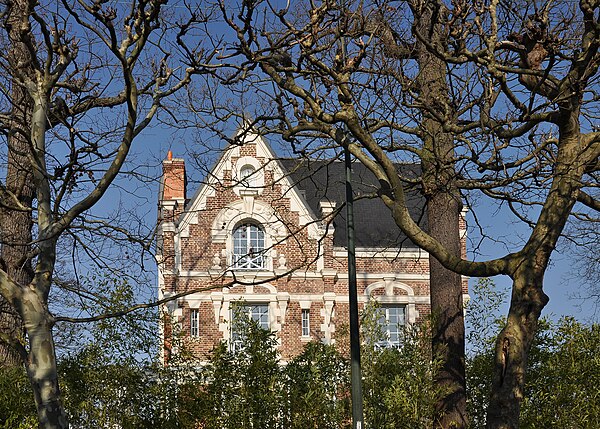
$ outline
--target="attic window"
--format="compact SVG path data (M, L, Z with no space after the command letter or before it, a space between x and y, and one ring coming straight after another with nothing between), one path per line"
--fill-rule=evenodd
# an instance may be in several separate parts
M256 184L255 183L255 177L254 172L255 174L256 170L253 165L247 164L240 169L240 182L243 186L247 187L251 187Z
M236 194L240 196L261 195L264 189L264 174L265 170L257 158L249 156L245 156L237 159L233 173L234 185L233 189Z

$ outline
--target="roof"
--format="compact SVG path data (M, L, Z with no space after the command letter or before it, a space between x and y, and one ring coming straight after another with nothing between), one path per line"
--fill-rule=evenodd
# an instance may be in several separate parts
M377 195L381 187L374 174L358 161L352 164L352 180L354 196L354 212L356 247L365 248L413 248L417 247L400 229L396 224L389 209ZM343 162L336 160L312 160L280 159L281 164L288 171L290 179L303 195L310 208L317 217L321 213L320 201L327 200L336 203L336 208L343 208L345 201L345 168ZM406 188L407 205L412 218L422 226L426 227L425 199L417 189ZM346 211L344 207L334 218L334 245L346 247L348 242L346 227ZM403 177L418 178L420 174L420 166L413 164L398 164L397 169Z

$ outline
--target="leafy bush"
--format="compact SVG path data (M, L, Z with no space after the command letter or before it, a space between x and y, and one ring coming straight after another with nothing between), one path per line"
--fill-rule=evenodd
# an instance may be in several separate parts
M435 404L443 392L433 382L433 377L440 364L439 360L431 356L431 345L429 324L425 323L417 327L407 326L404 331L404 339L400 348L382 348L377 345L385 338L378 322L381 315L377 303L370 303L363 311L361 321L362 337L362 363L365 421L368 428L419 428L426 429L432 427L435 413Z
M286 380L287 409L283 421L283 427L293 429L313 428L326 429L334 429L350 427L349 415L350 411L349 382L349 370L348 363L334 347L317 342L310 342L306 347L303 353L290 362L284 369Z
M521 427L528 429L595 429L600 427L600 336L600 325L585 325L570 318L564 318L555 323L544 317L540 322L532 347L529 352L527 378L525 384L525 397L521 407ZM494 339L504 323L499 316L499 307L503 300L503 294L495 289L493 282L482 278L473 290L474 297L468 310L468 319L471 325L469 338L470 344L467 362L467 372L468 402L472 428L484 428L494 362Z
M21 366L17 368L0 368L0 429L32 429L37 427L37 418L36 409L33 400L33 395L30 384L25 371Z

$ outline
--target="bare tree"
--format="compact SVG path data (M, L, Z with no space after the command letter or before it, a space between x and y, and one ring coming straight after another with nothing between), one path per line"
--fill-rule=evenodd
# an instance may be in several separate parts
M572 291L571 297L583 307L592 309L593 313L591 319L596 320L599 314L600 298L600 291L598 281L600 277L600 227L598 215L592 210L577 210L574 214L576 220L568 225L566 236L559 247L560 252L573 256L574 263L570 265L567 280L578 285L581 289Z
M281 134L298 153L313 150L311 136L331 141L330 149L344 145L379 178L381 186L379 193L403 232L450 271L467 276L509 275L513 281L511 304L506 325L497 340L495 373L487 421L488 428L518 428L528 353L542 309L549 300L543 289L543 280L551 255L577 202L598 213L597 178L600 137L596 123L598 119L599 1L581 2L576 9L565 3L492 2L454 2L450 5L436 1L380 2L313 2L290 9L275 9L270 3L242 1L235 12L221 4L223 16L237 37L233 43L223 43L225 55L240 57L236 72L219 76L239 93L250 90L270 100L270 108L256 113L270 131ZM439 206L446 209L459 190L466 200L481 195L508 206L514 215L532 229L526 243L514 252L482 262L467 260L442 237L447 232L421 229L407 210L405 187L415 181L399 175L395 162L417 160L424 166L420 189L446 194ZM348 49L346 54L340 47L342 40Z
M177 37L185 37L188 29L202 16L184 8L180 16L172 12L170 18L182 20L180 25L169 25L163 12L164 1L133 1L129 4L64 0L57 4L39 4L17 1L5 4L3 26L6 57L0 60L5 81L3 86L1 124L7 134L9 160L6 185L2 187L3 253L4 266L0 270L0 293L22 321L26 338L16 334L2 336L20 355L32 384L41 428L64 428L68 426L60 400L53 332L56 317L49 311L49 299L57 266L57 249L64 234L76 234L76 229L86 225L85 216L107 191L122 169L134 141L159 113L168 97L186 87L197 70L181 67L176 53ZM93 227L111 226L96 218L86 222Z
M259 8L243 1L239 21L227 20L240 38L238 48L248 62L240 65L243 74L224 75L224 81L235 86L240 78L242 90L261 85L261 80L251 83L245 72L256 64L279 85L273 97L279 110L256 111L256 116L264 121L280 121L276 128L265 131L281 133L299 153L313 152L324 148L302 147L302 137L328 138L342 146L347 144L343 120L315 118L309 110L319 104L341 111L355 102L367 121L377 129L394 126L379 123L389 112L380 103L397 103L392 100L383 100L379 96L366 103L355 94L356 85L363 85L368 91L380 85L384 92L392 85L396 85L392 92L402 89L403 83L397 81L404 73L403 64L410 62L417 74L411 82L420 88L422 106L414 106L419 118L414 120L414 135L422 143L419 156L393 159L389 161L421 162L423 176L417 185L428 201L427 210L430 234L445 245L456 257L460 257L460 242L459 222L462 205L454 168L454 137L425 106L440 108L450 106L445 62L429 51L426 44L411 36L410 26L406 22L399 24L411 40L402 40L394 27L394 19L385 10L374 13L360 9L345 9L335 2L327 2L308 11L313 20L308 23L285 11L276 12L281 23L271 25L265 38L257 42L254 30L270 24L266 22L252 22ZM436 427L467 427L464 357L463 289L461 276L446 269L431 255L430 260L430 282L432 311L435 319L432 342L433 352L444 363L435 376L445 394L438 404ZM415 14L414 25L438 43L445 43L444 22L431 3L412 2L410 6ZM392 59L379 74L375 71L384 55ZM293 78L310 81L310 89L305 93ZM403 178L407 186L415 186L411 179ZM229 11L222 5L222 12L227 19ZM364 40L377 40L370 46L365 45ZM366 67L360 64L363 60L370 64Z

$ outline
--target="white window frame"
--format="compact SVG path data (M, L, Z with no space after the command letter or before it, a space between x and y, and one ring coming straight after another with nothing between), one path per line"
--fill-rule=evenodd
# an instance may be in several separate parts
M240 335L234 331L234 323L233 323L235 312L239 311L250 319L256 321L261 328L269 331L271 330L270 323L270 308L269 303L258 302L260 303L248 303L230 309L230 337L229 344L230 350L234 352L241 350L242 339L238 336Z
M241 167L240 172L240 184L245 187L250 188L255 187L256 183L256 168L250 164L246 164Z
M232 256L232 267L237 270L265 270L267 265L265 252L266 236L264 228L260 225L252 222L244 222L239 224L233 229L232 238L233 243ZM246 228L245 237L240 237L244 228Z
M309 337L310 335L310 310L308 309L301 309L301 329L302 337Z
M194 338L198 338L199 336L199 310L197 309L190 309L190 336Z
M386 338L381 340L376 343L376 348L400 348L403 342L404 330L407 324L407 304L382 304L378 311L380 315L377 322L383 334ZM399 310L401 310L401 323L398 321L399 317Z

